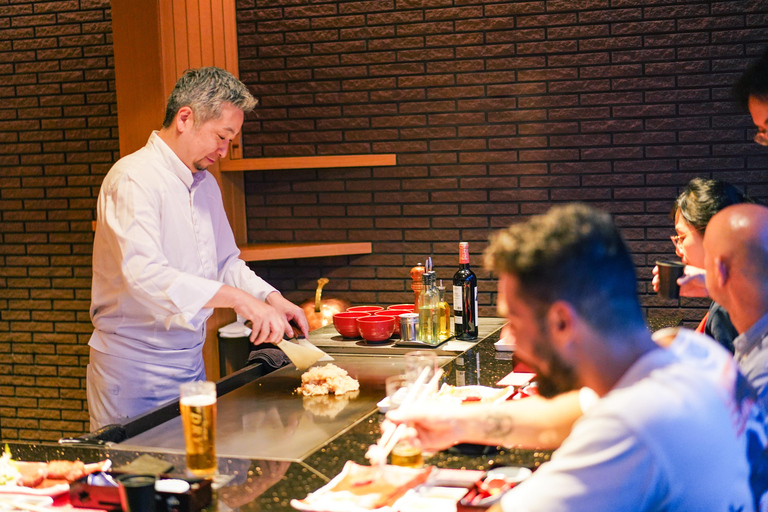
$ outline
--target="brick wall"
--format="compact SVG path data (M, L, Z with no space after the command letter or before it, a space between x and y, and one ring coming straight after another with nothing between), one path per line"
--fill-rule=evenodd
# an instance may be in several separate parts
M359 303L408 301L407 274L411 266L431 254L441 278L448 280L455 270L457 241L470 241L474 266L480 276L484 314L492 314L493 283L479 261L488 233L557 202L582 199L615 212L634 251L646 292L651 260L671 255L669 207L680 186L693 176L714 176L733 181L760 198L766 198L766 152L751 142L750 122L729 102L729 85L768 42L768 7L762 1L714 2L613 1L487 2L468 0L321 2L290 0L239 1L241 75L263 99L259 117L246 124L246 156L397 152L397 167L247 173L249 235L252 240L372 240L373 255L274 262L254 267L298 302L308 298L318 276L331 277L328 293ZM107 0L0 1L0 438L51 440L86 430L85 369L90 323L88 316L93 207L101 179L118 154L109 7ZM680 311L690 323L700 316L703 300L662 303L644 296L649 312Z
M392 304L410 299L408 270L431 255L439 277L450 281L457 264L457 241L469 241L474 267L480 277L482 313L494 313L495 284L480 264L489 233L556 203L581 200L614 213L634 253L648 318L681 316L688 325L696 325L708 300L661 301L649 292L653 261L674 256L668 212L681 187L694 176L715 177L736 183L758 198L768 197L768 152L750 141L754 133L749 119L730 100L730 87L743 70L768 44L768 3L759 1L577 0L550 1L402 0L299 2L292 0L238 0L241 77L260 94L261 108L244 128L247 157L357 153L397 153L397 167L246 173L249 237L253 241L371 240L372 256L290 261L253 266L295 300L307 300L321 274L331 278L327 293L358 303Z
M91 228L97 192L104 174L118 155L109 4L108 0L75 0L55 2L7 1L0 1L0 225L0 439L50 440L85 431L89 422L85 402L85 366L87 362L87 342L92 328L88 315L90 291L92 238Z

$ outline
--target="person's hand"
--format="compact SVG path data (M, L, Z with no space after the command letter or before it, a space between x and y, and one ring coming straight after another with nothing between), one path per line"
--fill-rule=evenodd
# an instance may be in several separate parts
M257 299L246 292L242 293L234 307L235 312L251 324L252 332L250 336L250 340L254 345L258 345L262 343L277 343L283 339L283 336L286 331L286 326L290 328L285 318L278 310L264 302Z
M267 296L266 301L269 305L276 309L283 318L285 322L285 335L289 338L294 338L294 333L293 328L289 323L292 319L297 325L303 334L305 338L308 338L309 328L307 320L303 309L284 298L279 292L272 292Z
M463 440L465 423L472 420L466 417L460 408L448 406L438 403L422 403L415 407L402 407L389 411L385 418L395 424L406 423L410 426L406 433L406 437L415 438L424 451L439 451L450 447Z
M682 276L676 281L680 286L680 295L688 297L709 297L705 281L706 271L703 269L689 265L686 265L683 276Z
M676 281L680 287L680 296L691 297L709 297L706 287L705 280L706 270L690 265L685 265L684 274ZM658 266L655 266L652 271L653 276L652 281L653 291L658 292L659 288L659 271Z

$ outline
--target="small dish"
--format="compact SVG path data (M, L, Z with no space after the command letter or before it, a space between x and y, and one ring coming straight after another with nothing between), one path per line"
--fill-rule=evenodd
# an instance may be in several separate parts
M502 466L489 470L486 475L486 479L503 479L512 483L519 483L526 479L532 475L532 470L526 467L520 466Z
M333 316L333 323L336 330L345 338L359 338L360 336L357 327L357 319L362 317L369 316L369 313L363 312L341 312L343 313L338 313Z
M395 318L384 316L367 316L356 319L357 328L360 335L369 343L386 342L393 335L395 323Z
M465 506L476 507L489 507L499 501L505 493L516 485L529 477L533 473L528 467L514 466L507 466L493 469L488 471L484 479L476 484L474 488L470 490L460 503Z
M395 324L394 335L400 336L400 320L399 315L400 317L401 312L396 310L385 310L381 311L377 311L371 316L391 317L395 319Z
M387 307L388 312L389 311L395 311L399 310L399 311L411 313L415 312L415 305L413 304L398 304Z
M347 308L346 312L363 312L371 314L384 310L384 308L380 306L373 306L368 305L364 306L355 306Z

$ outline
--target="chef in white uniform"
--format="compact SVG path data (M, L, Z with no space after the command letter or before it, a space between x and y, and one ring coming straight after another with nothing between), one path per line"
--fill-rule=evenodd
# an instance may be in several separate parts
M283 298L278 291L252 272L241 258L225 213L218 183L205 169L227 153L229 144L242 128L244 115L254 109L256 101L241 82L223 69L210 67L187 71L179 80L169 99L162 128L152 133L145 147L119 160L105 177L97 202L97 225L94 242L91 317L95 328L90 341L90 363L87 370L87 396L92 430L136 416L179 396L179 383L206 379L202 356L206 321L215 307L231 307L243 318L253 323L252 343L275 342L294 332L288 321L293 320L306 335L309 327L302 309Z

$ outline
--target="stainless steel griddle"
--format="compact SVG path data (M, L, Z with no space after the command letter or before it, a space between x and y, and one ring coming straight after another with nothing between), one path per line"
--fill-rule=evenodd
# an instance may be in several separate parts
M304 397L294 391L300 384L301 372L290 365L219 397L217 425L217 454L221 457L235 457L268 460L300 461L349 429L376 409L376 404L385 396L384 381L389 376L404 373L404 362L402 356L334 355L334 364L346 370L360 382L360 391L338 396ZM176 417L135 436L114 447L120 449L184 453L184 443L181 417ZM443 365L452 360L454 356L438 356L439 365Z

